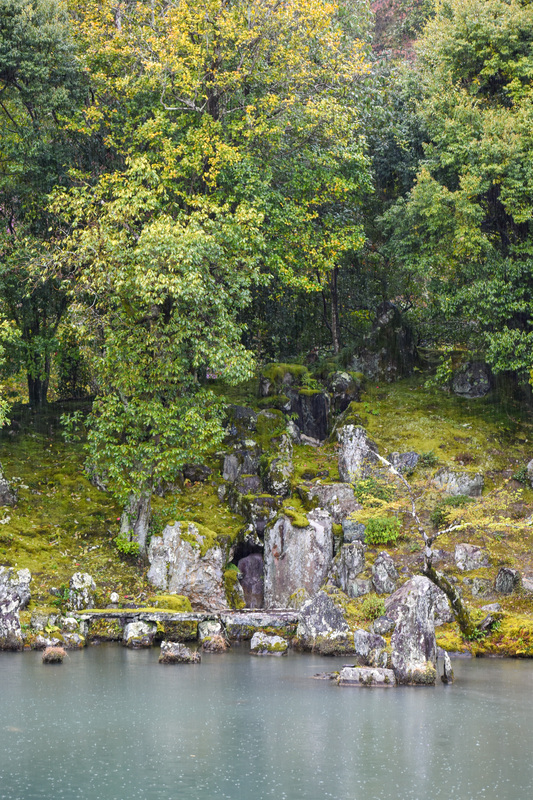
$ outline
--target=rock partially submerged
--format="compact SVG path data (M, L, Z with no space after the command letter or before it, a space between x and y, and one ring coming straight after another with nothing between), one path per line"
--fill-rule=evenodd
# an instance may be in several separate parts
M296 633L297 644L300 648L311 650L325 643L342 645L348 638L349 628L340 609L336 606L331 598L324 591L319 591L316 595L304 604L300 610L300 617Z
M408 582L409 586L403 597L403 601L396 605L396 626L391 638L392 654L390 659L398 684L417 684L434 685L436 678L436 646L434 620L434 594L431 581L423 576L416 576Z
M191 650L186 646L180 643L165 641L161 642L161 650L158 662L165 664L198 664L202 661L199 653Z
M42 662L46 664L55 664L62 663L67 654L64 648L59 646L48 646L43 652L42 658Z
M20 650L23 646L23 642L19 616L19 611L27 605L30 599L30 592L29 587L31 579L31 575L28 569L16 570L2 566L0 570L0 650Z
M428 592L432 595L434 610L434 623L436 627L453 621L454 615L451 609L449 601L445 593L425 576L416 576L404 584L385 600L386 615L395 625L398 620L400 612L400 608L406 601L407 596L412 589L414 584L419 585L423 582L426 586Z
M368 667L344 666L340 672L338 682L340 686L374 687L393 688L396 684L396 679L393 670L389 669L374 668Z
M135 649L143 648L152 646L157 632L157 624L152 622L138 621L127 623L124 627L123 642L127 647Z
M255 655L261 655L279 656L286 655L288 651L288 642L281 637L273 635L268 635L262 632L258 632L253 635L250 646L250 652Z

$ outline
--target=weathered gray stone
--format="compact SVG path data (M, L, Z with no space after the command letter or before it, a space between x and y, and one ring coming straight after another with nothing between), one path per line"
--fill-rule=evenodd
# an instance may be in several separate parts
M393 630L395 626L395 622L391 619L385 615L379 617L372 622L370 626L370 631L381 636L385 635Z
M533 593L533 576L524 574L522 577L522 587L524 591L530 594Z
M531 487L533 488L533 458L527 465L527 477Z
M14 506L17 501L17 493L11 486L8 481L4 476L2 467L0 463L0 506Z
M194 664L199 664L201 661L200 653L192 651L186 646L180 643L166 641L161 642L161 650L159 658L159 663L170 664L183 664L187 663Z
M442 682L446 684L451 684L454 680L454 675L450 657L448 653L444 650L443 663L443 673L441 677Z
M328 386L330 393L332 408L332 412L337 415L343 412L347 409L351 402L360 400L361 391L360 384L356 381L346 372L336 372L328 379Z
M369 476L378 462L376 455L377 447L369 438L364 428L353 425L347 425L340 428L337 432L337 436L340 447L338 457L339 476L343 482L350 482L362 479Z
M241 575L239 579L243 591L246 607L251 608L263 608L263 556L259 553L252 553L238 561L237 566Z
M152 646L157 630L157 624L143 621L128 622L124 627L123 642L127 647L134 648L140 648Z
M442 469L436 475L433 480L434 485L448 494L452 496L464 495L472 497L477 497L481 496L484 485L484 477L480 474L473 474L456 472L446 469Z
M198 623L198 638L200 642L209 637L210 638L214 636L221 636L225 637L225 630L223 624L218 620L205 620Z
M413 451L409 451L404 453L394 452L389 455L388 460L397 471L403 474L407 474L408 475L412 473L416 467L420 458L419 454Z
M256 432L257 428L257 413L248 407L235 405L231 405L226 408L226 433L228 438L242 440L250 437L250 434Z
M333 537L331 516L325 511L317 509L306 514L309 524L306 528L295 527L289 518L284 516L280 517L274 525L266 531L265 538L264 567L264 595L266 608L285 607L291 595L300 588L304 588L312 595L316 593L325 581L330 568L333 556Z
M356 583L357 577L365 568L365 553L366 547L360 542L354 542L354 543L342 546L334 561L330 574L330 580L350 597L356 597L360 596L359 584Z
M455 562L458 569L465 571L477 569L481 567L487 567L489 564L488 554L482 548L468 543L460 543L455 546Z
M392 656L392 666L399 684L434 684L436 677L436 647L434 621L434 595L431 582L423 576L415 576L409 582L409 589L404 594L403 602L398 605L396 626L391 638Z
M264 489L268 493L272 495L285 497L289 495L291 491L291 479L293 474L292 451L292 439L286 434L282 434L278 450L278 454L274 457L265 457L261 462L261 475Z
M304 588L300 588L290 596L287 606L288 608L298 610L309 600L311 599L309 592Z
M188 596L194 609L220 610L228 608L224 586L224 572L227 558L225 550L217 544L208 547L202 555L202 549L210 542L205 539L212 533L206 530L203 534L193 522L176 522L172 525L167 525L161 536L152 537L148 551L148 558L150 565L147 577L150 583L158 588L170 593Z
M498 572L495 583L495 587L496 591L502 594L511 594L518 586L520 582L520 573L514 569L506 567L502 567Z
M357 578L351 582L350 587L352 594L351 596L355 598L363 596L372 592L373 588L371 579Z
M488 394L491 388L491 382L490 371L486 364L476 361L466 363L454 373L452 380L452 391L456 394L463 397L472 399L482 397Z
M366 526L364 524L351 519L346 519L342 521L343 539L345 543L350 543L356 541L364 542Z
M389 669L364 667L356 667L344 666L341 670L339 676L339 686L346 686L373 687L392 688L396 686L396 679L393 670Z
M388 553L383 551L378 554L372 567L372 583L377 594L390 594L395 591L398 574L393 559Z
M481 607L481 610L485 611L489 613L495 613L500 612L502 608L500 603L490 603L492 604L488 604Z
M282 498L269 495L262 494L257 496L242 496L239 511L252 526L255 534L262 536L268 523L275 519L281 506Z
M234 448L232 452L226 454L224 458L222 476L224 480L234 483L242 475L250 475L258 473L261 454L261 449L257 443L253 440L246 439L244 442L239 442Z
M300 615L296 635L300 645L305 648L312 649L319 640L326 638L343 638L349 633L349 628L340 609L336 606L331 598L324 592L320 591L300 609Z
M362 629L359 629L354 632L354 651L360 660L360 664L375 667L387 667L387 655L384 651L386 647L386 642L384 638L377 634L366 631Z
M303 389L289 388L286 393L290 401L290 413L296 414L296 423L302 434L308 437L322 441L328 436L328 419L330 404L330 399L326 392Z
M0 650L20 650L23 646L23 640L19 616L20 609L25 607L29 601L30 597L29 585L31 580L31 575L28 569L17 570L2 566L0 570Z
M262 481L258 475L240 475L235 482L235 491L244 495L252 495L260 493L262 489Z
M292 610L284 610L282 611L247 611L223 613L219 616L229 639L242 641L251 639L256 631L278 632L278 635L289 638L295 634L299 616L297 612Z
M58 625L62 632L68 633L72 633L77 632L79 628L79 624L77 619L71 616L66 617L60 617L58 620Z
M454 617L446 594L427 578L422 576L416 576L416 580L426 582L427 587L433 598L434 614L435 614L434 621L436 627L453 621ZM385 599L386 615L396 623L399 616L399 609L406 601L408 593L412 590L414 578L401 585L392 595Z
M492 589L492 582L488 579L483 579L478 577L470 578L467 577L463 579L462 583L467 589L471 591L473 597L482 597L490 593Z
M286 640L279 636L266 634L262 632L256 632L251 639L250 648L250 652L255 655L264 655L279 656L286 655L288 651L288 644Z
M69 583L69 594L67 604L67 608L72 611L78 611L93 607L96 589L96 585L91 575L87 573L76 572L71 576Z
M300 445L301 441L301 432L294 420L290 420L287 424L287 432L294 444Z
M335 524L340 524L351 514L361 508L361 505L357 502L352 485L348 483L336 483L334 484L314 484L307 487L307 492L309 500L317 499L320 508L324 508L330 513Z

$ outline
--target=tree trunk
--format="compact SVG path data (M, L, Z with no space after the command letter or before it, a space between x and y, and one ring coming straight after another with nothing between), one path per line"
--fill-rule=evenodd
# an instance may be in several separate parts
M40 378L34 378L29 375L27 376L28 386L28 394L30 406L40 406L46 404L47 400L47 395L49 380L48 376L44 380Z
M445 593L449 600L457 622L463 635L468 638L472 637L476 631L476 627L472 622L467 609L461 599L457 590L443 574L436 571L431 562L431 559L426 558L423 569L423 574L427 576L435 585Z
M339 341L339 326L338 303L338 267L334 267L331 274L330 286L331 292L331 327L333 348L335 356L339 353L340 346Z
M131 495L124 509L121 517L120 532L129 536L130 541L138 542L141 552L145 552L151 516L151 494L147 492L139 495Z

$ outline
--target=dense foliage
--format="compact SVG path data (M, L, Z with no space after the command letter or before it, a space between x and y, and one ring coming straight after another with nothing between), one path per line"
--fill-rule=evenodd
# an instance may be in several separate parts
M93 0L0 0L0 369L15 395L24 375L31 405L46 403L50 385L56 397L93 395L88 434L90 469L128 509L123 525L143 540L152 492L222 439L223 400L212 389L214 377L230 385L252 376L255 361L313 351L313 357L332 356L345 367L364 340L380 303L393 301L427 348L487 360L495 373L509 373L526 384L533 365L533 296L531 110L533 11L527 0L462 0L373 3L360 0L159 0L108 4ZM5 396L0 407L2 420L9 412Z

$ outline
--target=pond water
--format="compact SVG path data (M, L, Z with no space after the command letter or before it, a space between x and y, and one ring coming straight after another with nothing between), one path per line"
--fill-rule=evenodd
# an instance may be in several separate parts
M112 644L71 653L62 666L42 665L40 653L0 654L0 799L79 798L86 800L166 800L183 799L284 800L373 800L435 798L506 800L530 796L533 785L533 662L490 660L454 661L457 682L452 687L379 689L341 688L329 682L309 679L317 671L337 669L345 660L292 654L285 658L251 658L245 645L225 655L204 655L201 666L158 666L158 650L133 652Z

